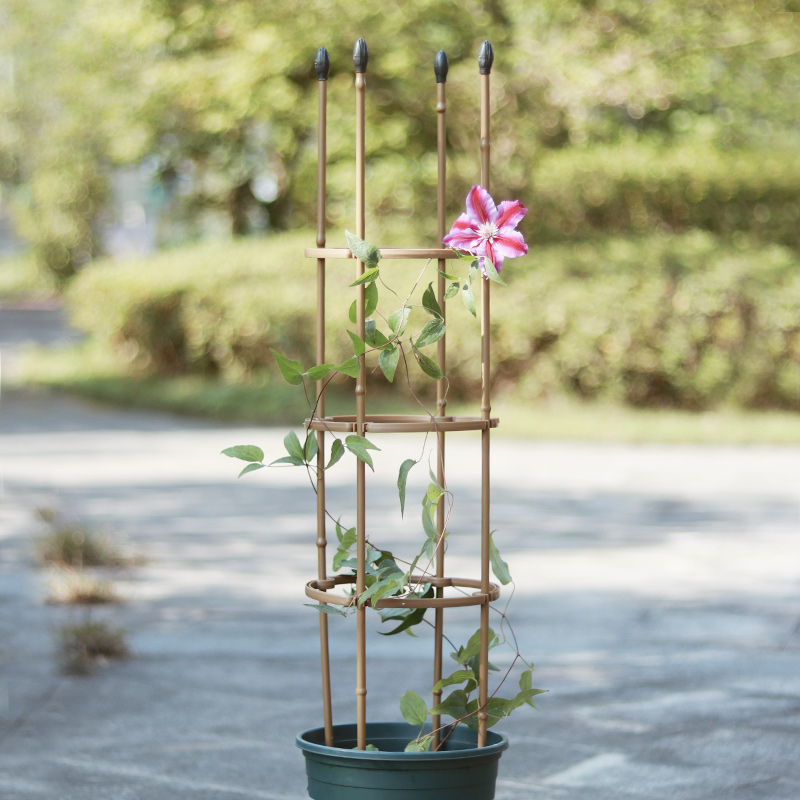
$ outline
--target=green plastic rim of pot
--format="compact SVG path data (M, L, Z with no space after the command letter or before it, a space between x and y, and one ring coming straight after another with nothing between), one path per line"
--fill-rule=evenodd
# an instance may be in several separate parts
M454 760L471 758L479 754L486 758L501 753L509 747L508 737L491 730L487 732L487 742L483 748L477 748L477 734L462 725L448 736L440 751L422 753L404 752L405 746L414 739L419 729L404 722L376 722L367 724L367 742L378 747L378 751L355 749L357 741L357 724L333 725L334 746L325 745L324 728L313 728L298 734L296 740L297 746L307 753L314 753L342 758L397 761L432 760ZM431 725L427 722L423 733L431 732ZM442 730L442 739L447 735L447 730Z

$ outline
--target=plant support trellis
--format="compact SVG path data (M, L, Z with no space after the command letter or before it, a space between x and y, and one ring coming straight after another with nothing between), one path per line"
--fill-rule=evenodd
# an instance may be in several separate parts
M317 380L318 402L314 416L306 422L308 430L316 432L317 530L318 577L306 584L306 595L319 603L356 606L356 692L357 704L356 747L363 751L367 746L367 698L366 617L367 604L377 608L431 608L435 614L433 683L442 680L443 630L445 608L478 605L480 616L480 642L477 746L487 745L488 655L490 647L489 604L499 597L499 587L490 581L490 433L499 421L491 416L490 373L491 367L490 282L481 280L480 317L481 403L479 417L446 416L446 378L438 379L436 415L369 415L366 406L366 357L360 353L355 389L355 414L350 416L325 416L324 379ZM436 436L438 484L445 486L445 445L448 432L481 431L480 577L475 580L445 576L445 505L439 502L436 512L437 545L435 551L435 576L425 574L424 581L435 589L432 597L387 597L358 604L358 598L365 592L366 558L367 553L365 463L361 458L356 461L356 576L327 576L325 455L326 432L347 432L363 437L368 433L428 432ZM317 364L325 364L326 275L327 261L335 259L356 259L355 280L362 279L368 267L347 248L328 248L326 240L327 83L330 61L326 49L320 48L315 63L318 85L318 187L316 247L307 249L304 255L317 260ZM354 48L355 80L355 236L365 240L365 102L368 49L363 39ZM446 235L446 83L448 64L446 53L439 51L435 58L438 172L437 193L437 229L439 243ZM490 190L490 78L494 55L489 41L485 41L479 53L481 185ZM446 259L458 257L451 249L437 248L381 248L381 258L437 260L439 269L436 298L445 321ZM325 745L334 746L327 614L319 614ZM366 339L366 295L364 282L356 286L356 334L362 340ZM446 365L446 335L438 340L438 363L443 373ZM355 593L349 596L333 594L334 587L355 582ZM433 716L433 749L439 744L440 718ZM471 590L454 596L444 594L449 587ZM434 704L441 702L442 688L434 693ZM422 582L423 575L410 579Z

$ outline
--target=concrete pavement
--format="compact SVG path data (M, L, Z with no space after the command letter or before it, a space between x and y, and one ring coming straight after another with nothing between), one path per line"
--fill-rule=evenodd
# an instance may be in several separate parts
M297 731L320 724L317 617L305 607L302 586L316 571L312 497L299 470L268 470L236 480L237 464L218 453L229 444L258 443L273 457L280 454L283 430L260 430L102 408L67 399L6 391L0 397L0 794L2 800L232 800L238 798L297 800L306 796L303 760L293 741ZM535 713L519 712L502 727L512 741L500 764L498 800L797 800L800 790L800 447L623 446L516 441L493 439L493 528L518 587L509 612L523 652L536 662L534 685L549 689ZM45 605L49 576L32 565L32 544L44 530L33 509L45 507L121 537L148 562L116 576L126 604L90 612L127 629L136 657L103 668L92 678L63 677L55 664L55 634L61 624L82 619L86 611ZM429 638L371 637L368 670L370 719L397 719L397 700L406 688L427 692ZM368 486L371 526L393 550L418 535L418 498L426 475L411 473L406 523L399 522L395 481L398 464L414 450L385 435ZM448 573L476 573L477 437L465 434L448 438L451 486L456 492ZM332 619L335 722L354 719L353 620ZM329 504L337 513L352 508L351 468L344 460L330 477ZM453 614L456 638L475 627L472 612Z

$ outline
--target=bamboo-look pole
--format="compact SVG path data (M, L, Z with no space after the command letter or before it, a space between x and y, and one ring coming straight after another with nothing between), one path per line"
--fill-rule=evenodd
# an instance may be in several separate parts
M359 39L355 45L353 55L355 67L356 113L356 129L355 158L356 164L355 219L356 235L363 239L365 235L365 76L368 59L368 50L365 40ZM357 749L366 750L366 605L360 605L357 610ZM365 590L366 552L365 505L365 463L357 458L357 569L356 592L359 597ZM366 359L363 353L359 358L359 372L355 390L356 400L356 433L362 437L365 432ZM365 340L365 286L361 283L357 287L357 336ZM355 278L361 277L365 270L363 262L358 261Z
M481 156L481 180L483 188L490 192L490 76L493 60L493 48L487 39L481 46L478 58L481 81L481 138L480 142ZM481 512L481 592L488 595L490 572L490 432L488 425L482 432L482 489ZM481 412L483 420L489 420L491 411L490 380L490 286L489 280L481 280L482 313L481 318ZM481 647L479 665L479 709L478 747L485 747L487 727L489 624L489 605L487 601L481 607Z
M327 80L330 68L330 59L327 51L323 46L318 52L315 61L315 68L318 79L318 155L317 196L317 247L324 248L326 243L326 174ZM322 580L327 578L326 548L327 544L326 535L325 462L325 434L322 429L316 432L318 448L316 467L317 493L317 525L318 577ZM330 669L328 623L327 613L319 612L321 668L325 741L327 746L333 746L332 707ZM318 364L325 363L325 278L326 260L320 257L317 261L317 320L316 355ZM323 383L321 379L316 385L318 400L318 416L325 417Z
M441 50L436 54L434 65L437 88L437 143L438 165L437 194L437 223L438 243L442 242L446 232L446 81L449 66L445 51ZM436 608L435 615L434 650L434 670L433 681L435 685L442 679L444 608ZM437 509L437 542L436 577L444 578L444 555L445 503L441 499ZM442 487L445 481L445 433L438 430L437 479ZM437 289L438 302L445 322L445 302L446 280L441 273L446 271L446 259L438 259L439 271ZM437 417L445 416L447 382L442 378L437 383ZM437 353L440 369L446 372L446 335L439 339ZM435 714L432 719L434 734L432 745L434 749L439 746L441 717ZM434 707L441 702L442 694L441 689L433 694ZM437 587L436 598L444 597L444 588Z

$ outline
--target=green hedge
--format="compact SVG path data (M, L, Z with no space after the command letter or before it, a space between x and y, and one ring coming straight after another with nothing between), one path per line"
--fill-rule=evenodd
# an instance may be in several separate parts
M532 176L532 210L522 227L534 242L592 238L602 235L644 235L653 231L677 232L693 228L704 229L725 236L744 231L762 240L800 249L800 159L795 151L722 151L706 145L691 144L659 148L647 143L560 150L544 154Z
M722 404L800 409L800 256L778 245L728 244L706 232L692 231L679 236L654 235L634 240L609 238L589 243L532 247L528 258L506 262L507 288L493 287L494 383L501 389L514 385L529 396L565 393L587 398L603 397L638 405L658 405L702 409ZM171 374L198 372L243 376L264 367L275 369L270 347L312 365L314 349L315 262L302 258L303 247L313 244L313 233L175 249L141 261L98 264L80 274L67 294L75 323L120 352L137 369ZM448 372L454 396L475 396L479 382L479 325L456 297L448 302ZM341 311L327 328L329 359L343 359L352 353L344 330L353 262L330 262L329 301ZM387 281L404 296L420 266L401 262L382 262ZM383 290L379 310L388 315L401 303ZM414 386L428 385L427 379L412 365ZM432 264L414 298L436 275ZM384 383L376 370L369 385Z
M670 238L650 237L635 241L614 239L571 247L562 245L535 250L525 275L514 276L508 310L498 328L496 347L499 362L495 377L502 382L518 382L522 391L534 395L563 391L586 398L603 397L637 405L660 405L702 410L724 404L743 406L800 409L800 256L781 246L754 247L725 245L710 234L696 231Z
M307 300L307 288L296 281L297 271L305 266L312 277L311 262L304 263L303 250L314 239L296 236L214 242L167 250L145 259L100 262L81 272L69 288L66 297L73 324L116 350L137 369L165 374L202 373L245 373L271 362L270 346L286 352L294 351L306 361L313 353L313 341L304 332L313 330L314 308Z

